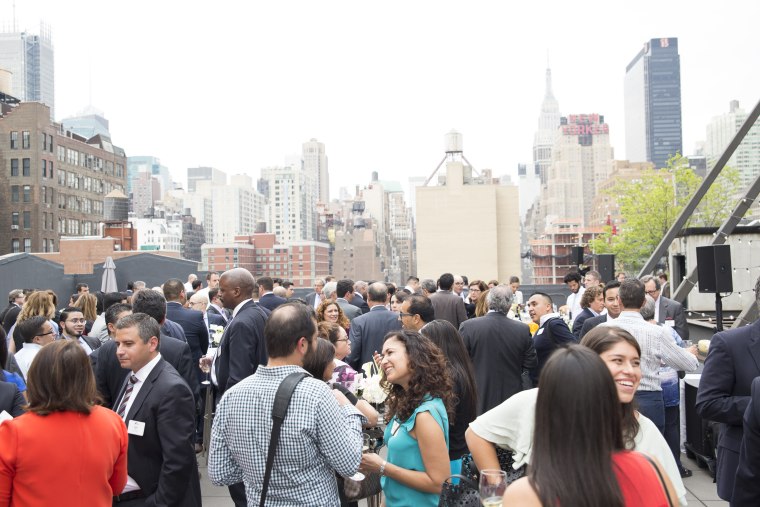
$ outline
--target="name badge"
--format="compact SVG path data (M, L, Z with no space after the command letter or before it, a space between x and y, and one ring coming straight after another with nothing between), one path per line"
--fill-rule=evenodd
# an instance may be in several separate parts
M671 319L665 321L665 324L670 327L675 327L675 321Z
M145 428L145 424L146 423L134 420L130 420L128 424L128 434L133 435L140 436L144 435Z
M543 333L544 332L544 328L540 328L537 332L536 335L539 335Z

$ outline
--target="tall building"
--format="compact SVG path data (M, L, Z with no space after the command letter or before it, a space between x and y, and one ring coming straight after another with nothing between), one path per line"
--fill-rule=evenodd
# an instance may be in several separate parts
M741 108L738 101L734 100L730 103L729 112L713 117L706 129L706 139L704 147L704 154L710 168L714 165L725 150L747 118L748 113ZM738 169L744 187L750 185L760 174L760 123L755 122L726 165Z
M99 134L105 136L110 137L109 125L109 121L104 117L104 113L92 107L88 107L76 116L60 120L65 129L77 134L87 139Z
M269 204L268 231L274 233L281 242L285 244L299 240L314 240L317 236L317 218L315 180L313 172L307 171L299 164L292 164L288 166L263 168L261 173L269 191L268 200Z
M506 280L511 276L521 273L519 236L520 232L519 205L519 194L516 186L495 184L493 179L486 174L480 177L472 177L472 169L462 155L461 135L455 132L447 134L447 159L445 176L441 175L438 186L425 186L416 188L417 218L417 275L421 278L436 278L446 272L463 274L472 279L491 279Z
M302 150L303 169L307 172L311 173L315 183L316 198L318 202L329 203L329 178L327 157L325 153L325 145L313 138L309 142L303 143Z
M593 210L593 200L598 191L599 184L608 178L612 166L613 152L609 139L609 127L604 121L604 117L598 114L579 114L561 118L560 125L552 151L552 158L545 191L542 197L546 223L557 221L575 223L582 227L591 225L591 217Z
M257 192L253 185L253 181L250 176L239 174L231 176L229 184L216 184L209 180L196 182L195 191L186 193L185 207L190 208L192 216L196 217L204 227L206 234L207 242L223 244L233 242L237 236L247 236L256 232L259 223L265 221L266 216L266 198Z
M649 40L640 51L627 66L624 84L626 158L632 162L653 162L656 168L666 167L668 159L677 153L683 154L681 100L680 59L677 38L662 38Z
M196 183L199 181L210 181L214 184L218 184L223 185L227 183L227 174L218 169L210 167L196 167L187 169L187 191L193 193L196 189Z
M42 103L24 102L15 107L0 103L0 167L5 168L0 175L0 254L20 252L57 252L61 237L99 234L99 225L104 219L104 197L114 189L124 194L126 183L126 156L123 149L113 145L109 138L100 135L87 139L62 129L61 125L50 122L50 108Z
M538 128L534 136L533 153L534 173L538 175L542 184L546 184L548 168L551 162L551 152L560 122L560 112L558 102L553 94L551 69L547 67L546 74L545 95L541 107L541 111L538 122Z
M35 35L25 32L14 32L0 33L0 68L6 69L12 73L12 83L11 94L23 102L40 102L49 106L50 120L55 120L54 51L49 27L42 25L40 35Z

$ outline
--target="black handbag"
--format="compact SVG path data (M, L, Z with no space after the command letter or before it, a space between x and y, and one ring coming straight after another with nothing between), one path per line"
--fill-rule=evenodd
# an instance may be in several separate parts
M500 469L506 473L506 482L509 484L524 476L526 472L526 464L517 469L513 469L514 461L514 456L512 451L495 446L495 448ZM478 484L479 479L479 472L470 453L463 455L462 462L462 474Z
M442 490L439 499L438 507L480 507L481 503L478 487L478 483L463 475L451 475L442 485ZM454 478L459 479L458 483L451 482Z

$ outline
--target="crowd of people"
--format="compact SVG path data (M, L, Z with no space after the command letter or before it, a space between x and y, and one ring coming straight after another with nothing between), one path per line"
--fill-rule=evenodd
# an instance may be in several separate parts
M445 273L436 280L409 277L405 285L329 278L314 281L314 291L297 298L292 283L236 269L206 275L205 284L193 274L184 282L174 277L151 289L137 280L123 292L103 294L81 284L63 304L51 290L13 290L0 317L0 413L0 507L50 505L201 506L197 453L208 451L208 475L213 484L227 486L234 505L315 506L356 505L350 488L370 477L378 478L387 507L438 505L443 485L452 475L463 473L463 457L480 470L526 471L505 490L504 505L652 506L686 504L685 478L692 474L681 462L678 373L698 369L697 348L689 343L683 306L665 296L661 278L620 276L605 283L597 272L569 273L564 279L571 296L562 305L544 291L523 295L517 276L501 283ZM724 423L718 450L718 494L738 506L760 503L760 380L760 323L716 334L707 356L696 406L703 418ZM379 428L385 448L381 453L368 448L367 433ZM370 380L377 378L383 402L368 396ZM204 413L214 413L210 434L204 434ZM284 405L287 415L277 420L272 414ZM293 391L284 398L280 388L287 384Z

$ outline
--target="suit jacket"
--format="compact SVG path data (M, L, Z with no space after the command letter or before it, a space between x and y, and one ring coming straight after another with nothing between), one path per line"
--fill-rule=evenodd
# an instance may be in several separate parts
M458 329L461 323L467 320L466 311L463 299L455 294L451 291L439 291L430 295L430 300L434 309L436 319L442 319L448 321Z
M0 382L0 412L5 411L15 418L25 413L25 411L22 407L26 406L26 401L16 385L10 382L5 381L4 378Z
M116 356L117 343L110 339L89 356L94 369L98 390L103 400L103 406L112 406L117 399L130 370L122 368ZM159 349L163 359L178 371L189 387L195 398L196 403L200 403L200 388L196 372L199 368L197 362L193 363L190 349L187 343L162 334L160 338Z
M130 420L144 423L143 435L130 434L128 449L128 475L134 479L146 495L145 505L168 505L186 507L201 507L201 496L197 463L194 450L195 428L195 405L192 393L179 373L165 360L161 359L152 370L137 394L125 418L128 429ZM121 392L113 406L121 401Z
M266 311L253 301L248 301L241 308L225 329L217 353L214 363L215 373L220 397L228 389L255 372L259 365L265 365L268 359L264 334L264 329L267 318Z
M209 305L207 309L207 314L213 314L218 316L222 318L225 322L225 323L229 321L231 317L228 310L224 309L220 312L215 306Z
M317 294L316 292L311 292L313 293L308 294L305 299L307 303L310 307L315 308L315 302ZM324 296L321 296L320 303L324 300Z
M708 354L701 377L696 400L696 412L704 419L720 422L722 426L718 443L716 479L719 497L730 502L738 466L740 449L743 433L743 417L750 400L750 391L753 380L760 375L760 320L750 325L717 333L712 337Z
M176 323L181 326L191 350L191 354L194 362L197 363L200 357L206 354L208 348L209 338L208 330L204 321L202 312L186 309L178 302L167 302L166 318Z
M533 337L533 341L537 356L537 366L529 372L534 385L538 385L538 381L541 370L548 359L555 350L567 344L576 342L577 338L573 335L565 322L560 318L554 317L546 320L542 326L538 329Z
M337 298L336 302L340 307L347 318L351 321L362 314L360 308L349 303L346 299L342 298Z
M744 433L740 451L739 463L732 496L731 506L739 506L760 505L760 376L752 381L750 401L743 417L743 429Z
M361 371L361 366L373 359L373 352L382 350L383 339L388 332L401 329L401 323L396 312L391 312L382 305L372 306L367 314L361 315L353 320L350 328L349 337L351 345L351 352L345 361L357 371Z
M270 292L270 293L265 294L259 298L258 304L271 311L273 311L279 306L286 303L287 300Z
M688 327L683 307L680 303L662 296L658 300L659 311L658 309L658 323L663 324L670 321L673 321L673 326L680 337L684 340L688 340L689 336Z
M102 344L99 339L93 336L82 335L81 338L86 342L93 352L99 348L100 348Z
M18 305L13 304L5 313L2 323L3 328L7 334L15 323L19 313L20 313L21 309Z
M207 311L206 316L209 325L217 325L222 327L226 327L227 323L223 317L217 313L212 313ZM209 341L211 338L209 332Z
M370 310L368 304L360 294L354 293L349 303L356 307L360 309L362 314L367 314Z
M161 333L172 337L182 341L187 342L187 339L183 329L180 325L176 323L171 320L167 316L161 326Z
M588 318L584 321L578 339L582 340L586 333L587 333L597 326L602 323L607 322L608 314L604 314L594 317Z
M523 389L522 378L523 371L533 368L537 365L536 353L528 326L521 322L511 319L499 312L490 312L483 316L463 322L459 329L473 364L478 395L477 411L478 416L496 406Z
M580 336L584 323L587 319L595 317L593 313L589 308L586 308L573 320L572 333L576 337L576 341L580 341Z

